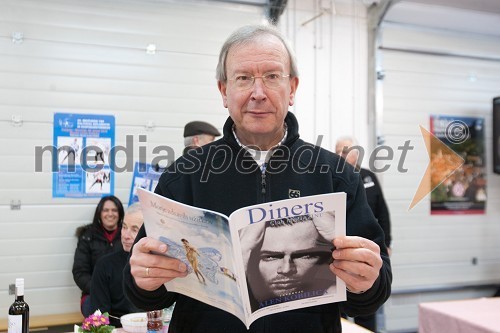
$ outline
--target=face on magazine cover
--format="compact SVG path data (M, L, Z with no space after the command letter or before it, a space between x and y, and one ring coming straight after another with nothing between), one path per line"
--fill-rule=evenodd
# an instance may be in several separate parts
M321 265L331 261L331 250L322 246L316 245L320 235L311 220L304 222L298 223L291 226L287 225L276 227L266 227L264 238L257 260L253 261L259 266L255 268L249 267L248 282L252 293L260 307L268 306L273 303L272 299L280 298L282 302L288 300L282 296L327 289L335 283L335 277L330 271L327 265ZM262 302L270 299L270 302Z

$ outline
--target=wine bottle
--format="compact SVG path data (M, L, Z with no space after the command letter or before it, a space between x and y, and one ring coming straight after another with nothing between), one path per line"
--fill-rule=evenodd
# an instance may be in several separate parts
M29 308L28 304L24 300L24 278L17 278L15 283L16 291L16 298L13 304L9 307L8 326L8 333L29 333Z

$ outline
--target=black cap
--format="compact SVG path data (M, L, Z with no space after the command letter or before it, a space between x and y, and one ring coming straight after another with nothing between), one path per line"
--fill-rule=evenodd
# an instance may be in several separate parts
M194 136L197 135L202 134L206 134L215 136L219 136L221 135L219 131L212 125L206 122L200 121L193 121L188 123L187 123L184 128L184 137Z

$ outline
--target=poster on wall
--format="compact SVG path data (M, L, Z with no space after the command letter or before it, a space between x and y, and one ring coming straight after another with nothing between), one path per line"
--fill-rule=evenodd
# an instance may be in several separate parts
M437 144L431 142L431 179L438 178L450 163L445 162L453 157L449 154L455 153L463 159L464 163L450 175L443 180L431 193L431 214L484 214L487 196L486 191L486 165L485 161L484 118L436 115L432 115L430 121L431 133L442 142ZM443 149L444 143L450 150Z
M114 194L114 181L113 166L114 160L112 152L115 142L115 116L107 115L77 114L65 113L54 113L53 146L57 148L57 152L53 156L53 163L56 167L53 173L53 184L52 197L57 198L64 197L79 198L100 197Z
M159 179L161 175L165 169L158 166L154 167L151 164L147 163L136 162L134 166L134 170L132 182L129 199L129 206L134 203L139 201L137 194L137 189L140 188L146 189L150 191L154 191L158 183Z

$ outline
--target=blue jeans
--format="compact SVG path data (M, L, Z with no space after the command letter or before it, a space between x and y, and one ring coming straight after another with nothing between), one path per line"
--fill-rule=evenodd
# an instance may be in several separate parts
M82 304L81 305L81 311L84 317L87 317L93 313L91 306L90 297L90 295L84 295L85 298Z

